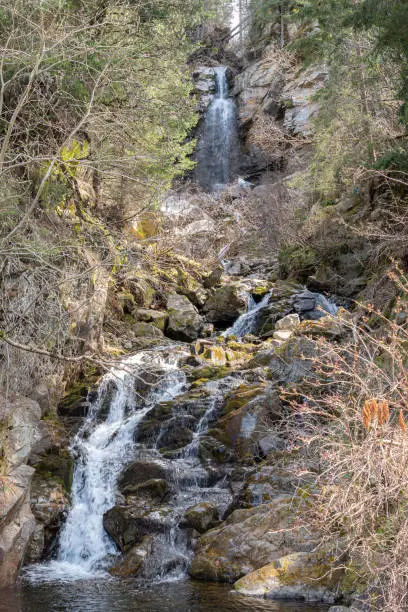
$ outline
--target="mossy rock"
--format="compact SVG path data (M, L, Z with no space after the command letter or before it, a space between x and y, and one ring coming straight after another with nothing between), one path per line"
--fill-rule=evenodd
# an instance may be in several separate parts
M318 551L313 553L301 552L293 553L280 558L265 566L243 577L234 584L234 589L244 595L264 596L268 599L280 599L285 598L302 599L306 601L322 601L333 604L340 594L339 589L344 571L343 567L336 566L336 556L324 551Z
M36 474L44 480L55 480L63 485L66 491L70 492L72 485L73 472L74 466L74 462L68 450L63 450L61 449L57 451L52 451L42 456L41 460L34 466L36 470Z
M218 508L207 502L202 502L187 509L184 516L181 526L192 528L201 533L203 533L217 524L219 517Z
M289 277L297 279L303 282L306 281L307 277L315 272L319 264L319 257L317 253L312 247L301 245L291 245L282 248L278 257L281 275L285 278Z
M194 369L189 375L189 379L193 381L200 379L214 380L218 380L223 378L227 376L231 372L229 368L225 366L204 366L199 368Z
M60 401L57 408L57 412L59 416L68 417L86 417L89 409L89 404L87 400L89 389L89 384L82 382L71 385L68 389L67 392Z
M241 385L236 389L235 389L226 396L224 404L223 414L226 415L233 411L240 409L244 406L251 400L264 392L266 384L259 384L257 385Z
M131 497L133 502L137 500L147 501L149 504L153 503L160 503L164 501L170 492L169 486L166 480L162 478L158 479L154 478L142 483L130 483L123 487L121 492L125 495Z

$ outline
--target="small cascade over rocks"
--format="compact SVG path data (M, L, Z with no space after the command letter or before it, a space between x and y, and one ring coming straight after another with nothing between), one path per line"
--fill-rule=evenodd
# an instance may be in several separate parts
M256 302L250 293L248 297L248 310L238 318L232 326L223 332L222 337L234 336L240 338L248 334L251 334L255 332L257 327L258 317L261 311L267 307L273 291L271 291L266 293L260 302Z
M199 141L197 149L197 160L196 177L202 188L210 192L220 190L229 184L236 177L237 156L239 145L238 141L236 104L229 94L227 67L223 66L215 68L216 88L215 96L206 113L202 135Z
M71 451L76 458L72 489L72 505L59 538L57 558L53 561L28 567L24 575L32 582L69 581L102 576L109 570L117 575L133 574L136 566L139 577L151 581L175 579L184 576L191 562L192 550L187 518L189 509L201 504L201 512L208 510L211 521L223 517L232 503L232 496L225 479L226 471L203 465L199 455L200 443L221 412L225 394L242 384L240 377L232 374L222 380L209 382L203 390L201 400L183 401L183 394L189 386L181 364L188 354L184 345L143 351L127 359L103 378L84 424L72 442ZM169 418L169 408L176 397L181 399L173 407ZM118 561L120 553L124 553L124 561Z

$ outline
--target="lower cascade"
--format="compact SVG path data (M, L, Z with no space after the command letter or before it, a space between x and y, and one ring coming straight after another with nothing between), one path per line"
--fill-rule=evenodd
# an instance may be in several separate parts
M241 384L239 377L208 384L208 397L202 402L180 402L173 418L144 435L155 416L170 402L188 389L187 377L179 365L190 355L181 344L170 348L145 350L129 358L103 378L95 395L91 398L88 416L72 443L71 451L76 460L72 488L72 505L60 535L56 559L48 563L27 567L26 576L31 581L68 581L100 576L115 564L119 554L128 550L127 536L139 542L142 557L148 557L140 577L151 580L180 578L185 574L191 559L191 547L183 519L187 509L199 503L218 509L217 518L221 518L231 504L232 498L225 481L225 475L204 468L198 456L199 442L217 416L225 393ZM194 429L191 440L177 440L177 445L185 444L180 451L159 452L172 436L182 438L187 424ZM133 501L128 522L136 522L140 534L126 535L126 512L121 504L125 499ZM144 492L141 483L147 478L148 487Z

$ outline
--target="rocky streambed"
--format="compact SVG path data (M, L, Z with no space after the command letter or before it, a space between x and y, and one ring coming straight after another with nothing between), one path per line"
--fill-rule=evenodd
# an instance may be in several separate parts
M122 363L104 377L87 396L67 395L60 404L59 415L66 428L77 432L69 444L75 463L71 489L64 484L63 461L51 466L52 450L41 457L40 465L49 467L36 477L30 504L37 521L26 558L30 563L23 573L30 584L98 580L102 576L132 581L140 585L187 578L231 584L238 594L276 600L334 603L342 593L342 572L332 571L333 557L317 547L317 538L296 519L296 505L301 499L300 490L313 485L313 472L300 482L290 449L293 442L278 430L285 411L279 386L301 380L313 367L307 355L307 334L326 334L333 338L344 333L342 315L332 301L291 282L261 280L249 272L248 277L221 278L200 310L184 295L170 293L167 311L152 310L151 321L144 323L156 330L149 347L123 359ZM222 326L232 324L228 330L200 338L200 333L211 333L211 325ZM154 322L165 319L164 333ZM235 335L241 329L245 336Z

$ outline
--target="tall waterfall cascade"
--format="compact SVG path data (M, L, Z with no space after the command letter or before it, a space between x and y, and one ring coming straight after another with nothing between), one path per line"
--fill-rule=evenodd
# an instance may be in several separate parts
M228 71L225 66L215 67L216 85L216 92L213 100L209 107L205 117L202 135L198 142L196 177L201 186L208 191L217 191L227 186L236 176L237 156L239 147L237 129L237 117L236 104L230 95L228 81Z

